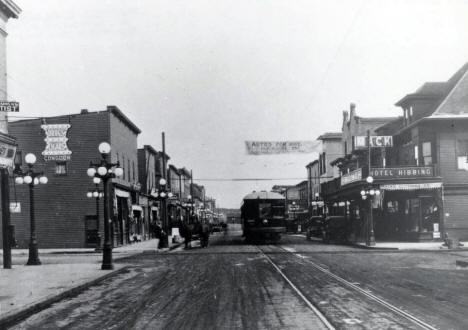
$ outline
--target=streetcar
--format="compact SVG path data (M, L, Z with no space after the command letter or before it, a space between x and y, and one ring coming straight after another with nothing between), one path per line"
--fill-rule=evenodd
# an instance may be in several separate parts
M243 235L247 242L262 240L269 240L277 241L281 239L281 234L286 232L285 211L285 197L279 193L263 191L258 192L254 191L243 198L241 208L241 215Z

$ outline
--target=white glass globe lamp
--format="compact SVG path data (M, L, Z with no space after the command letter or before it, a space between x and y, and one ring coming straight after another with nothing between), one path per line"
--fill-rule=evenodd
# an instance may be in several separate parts
M109 154L111 150L111 148L110 144L106 142L103 142L99 144L98 149L101 154Z
M36 161L36 157L33 153L29 153L27 154L26 154L25 158L25 162L30 165L33 165Z
M116 169L115 167L114 173L116 177L122 177L123 175L123 169L121 167L117 167Z
M107 170L106 167L102 166L101 166L97 169L97 173L101 176L105 176L107 174Z
M96 169L93 167L91 167L87 169L87 175L90 177L94 177L96 173Z

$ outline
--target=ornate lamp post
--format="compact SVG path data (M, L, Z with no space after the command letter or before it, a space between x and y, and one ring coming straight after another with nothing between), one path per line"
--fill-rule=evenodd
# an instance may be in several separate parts
M360 193L363 200L369 199L369 215L368 228L367 232L368 234L366 240L366 246L374 246L375 244L374 228L373 221L373 213L372 204L373 198L380 195L380 190L372 186L373 180L373 176L369 176L365 179L368 185L364 191L363 189Z
M319 193L317 192L314 194L315 200L312 202L315 207L316 205L316 215L319 215L319 202L320 198L319 197Z
M188 195L187 197L189 206L189 209L190 215L193 215L194 211L194 201L193 203L192 195Z
M46 184L48 181L47 177L43 175L43 172L36 172L33 170L33 166L36 162L36 156L32 153L28 153L25 157L25 161L27 164L27 170L22 170L19 166L15 169L14 173L16 176L15 183L19 185L24 183L29 186L30 204L30 232L29 255L27 265L41 265L38 253L37 236L36 232L34 198L34 186L40 184Z
M104 222L104 237L102 269L107 270L113 269L112 248L110 238L109 200L108 185L109 178L110 179L123 176L123 169L118 166L120 166L119 162L112 163L107 160L111 150L110 144L106 142L99 143L98 149L101 155L101 161L98 163L94 163L90 162L90 166L87 171L88 176L101 179L103 184Z
M165 248L169 246L168 235L167 236L168 230L167 211L167 207L166 202L167 198L172 198L173 196L172 192L168 190L167 189L166 185L167 183L166 179L162 178L159 181L159 187L155 193L154 195L156 199L160 201L161 206L161 210L163 221L163 229L166 234L161 237L161 246Z
M96 200L96 212L97 230L98 236L97 240L98 240L97 244L96 251L100 250L101 247L99 233L99 226L100 228L99 221L99 201L104 195L103 191L99 189L99 184L101 183L101 179L98 177L93 177L93 182L96 186L95 190L87 192L87 197L90 198L95 198Z

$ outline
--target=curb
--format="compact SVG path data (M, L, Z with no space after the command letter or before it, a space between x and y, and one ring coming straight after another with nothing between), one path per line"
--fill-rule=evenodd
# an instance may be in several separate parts
M463 268L467 268L468 266L468 261L456 260L456 266L463 267Z
M382 251L402 251L398 248L388 247L381 247L369 246L358 244L350 244L350 246L355 247L361 249L369 250Z
M17 311L13 311L2 317L0 317L0 328L2 329L10 327L34 314L35 314L66 298L69 298L77 295L84 291L90 287L118 274L122 273L128 270L131 266L125 266L120 269L116 270L92 280L67 290L56 295L51 295L42 299L37 302L30 305L21 310Z

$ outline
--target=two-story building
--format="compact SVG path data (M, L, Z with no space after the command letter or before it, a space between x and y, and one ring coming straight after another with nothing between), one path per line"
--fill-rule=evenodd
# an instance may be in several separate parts
M327 201L344 202L356 237L368 237L373 222L376 240L412 241L439 240L447 235L452 238L468 239L467 203L468 189L467 157L468 151L468 114L468 63L445 82L426 83L414 93L407 95L395 104L403 109L403 117L395 117L382 124L376 123L374 129L367 127L369 137L361 130L349 130L343 137L346 150L351 142L351 150L343 157L336 159L332 163L340 168L341 176L335 180L333 188L328 184Z
M137 196L139 192L138 175L137 138L141 130L115 106L108 106L106 110L94 112L83 110L79 114L75 114L18 121L9 123L10 133L17 138L18 148L18 158L24 160L25 154L32 153L38 158L34 168L43 172L48 179L48 184L36 186L34 195L35 203L36 229L40 248L79 248L99 245L95 238L99 232L103 238L103 224L102 211L98 217L95 198L87 198L87 192L95 188L87 173L90 162L98 162L101 158L97 146L104 141L110 143L112 149L109 156L112 162L119 162L124 171L124 177L112 180L110 190L109 206L111 215L114 246L129 243L129 235L134 218L132 207L138 207ZM19 247L27 247L29 239L29 194L27 186L11 184L10 195L11 202L17 204L16 213L12 213L11 217Z

